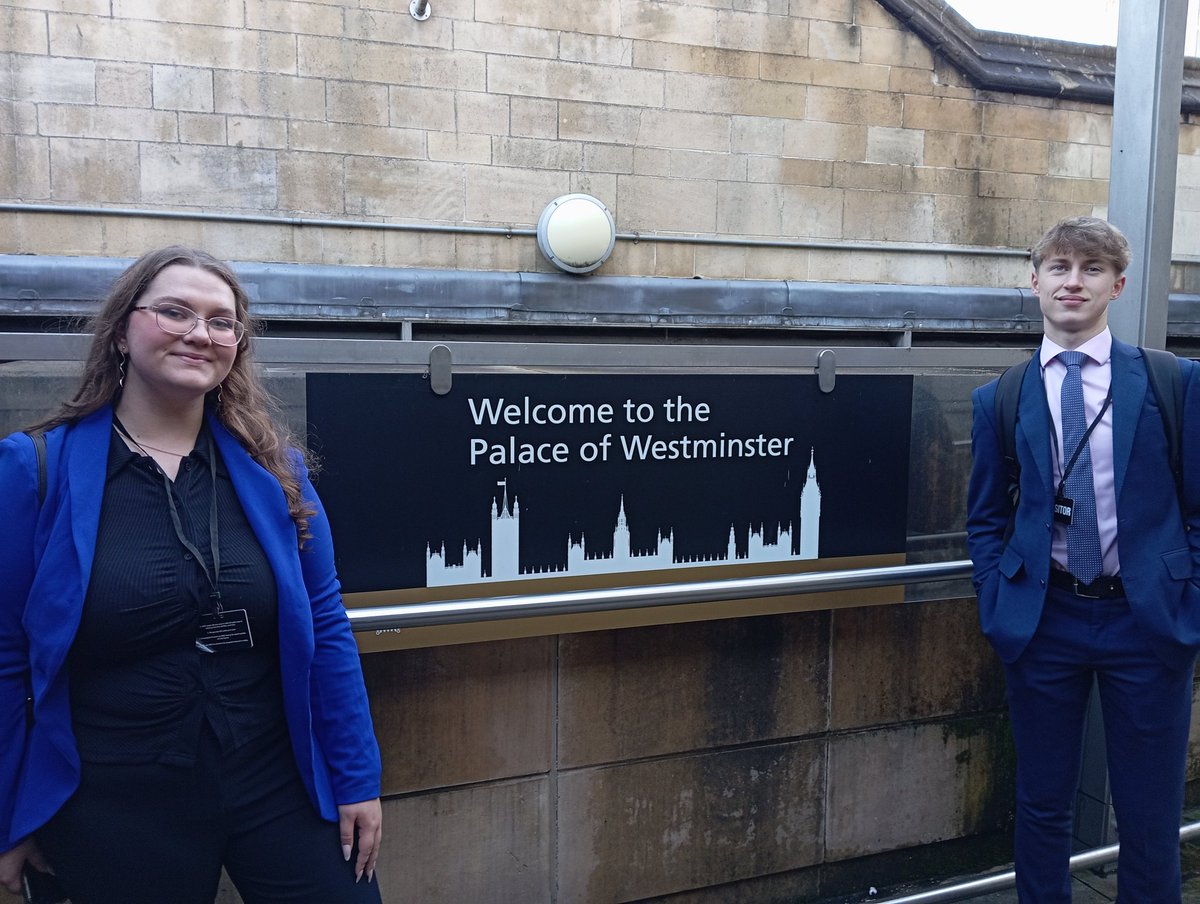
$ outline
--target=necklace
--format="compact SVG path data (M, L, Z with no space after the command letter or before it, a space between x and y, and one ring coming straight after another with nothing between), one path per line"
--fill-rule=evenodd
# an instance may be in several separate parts
M136 439L130 434L124 430L118 428L114 422L114 430L115 430L135 445L145 453L148 449L165 454L182 458L187 457L188 453L181 453L160 448Z

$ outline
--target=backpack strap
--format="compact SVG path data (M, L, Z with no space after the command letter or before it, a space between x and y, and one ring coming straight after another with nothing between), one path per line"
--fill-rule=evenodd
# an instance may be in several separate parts
M34 446L37 462L37 472L38 500L39 508L44 502L47 489L47 456L45 435L40 432L28 434Z
M1002 455L1008 478L1007 493L1011 507L1011 513L1004 537L1006 543L1011 536L1015 523L1015 515L1020 495L1020 464L1016 451L1015 434L1021 387L1027 370L1034 362L1036 355L1024 363L1010 366L1000 375L995 396L995 418L1000 437Z
M1179 361L1173 353L1158 349L1140 348L1147 367L1148 380L1157 401L1168 445L1168 460L1175 482L1182 512L1183 488L1183 479L1181 445L1183 410L1182 376Z

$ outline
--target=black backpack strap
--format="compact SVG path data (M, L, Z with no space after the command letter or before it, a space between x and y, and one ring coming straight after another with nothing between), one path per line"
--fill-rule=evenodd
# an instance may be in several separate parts
M1168 456L1170 468L1174 478L1182 512L1183 488L1182 455L1181 448L1183 399L1181 370L1179 362L1175 355L1164 350L1141 348L1141 352L1146 363L1148 380L1157 401L1168 445Z
M33 443L37 460L37 467L38 503L40 508L45 499L47 488L47 461L46 442L44 434L40 432L28 434Z
M998 381L995 397L995 419L1000 438L1002 457L1008 475L1007 493L1011 506L1011 514L1004 538L1006 543L1011 535L1015 521L1015 515L1020 494L1020 465L1016 451L1015 434L1021 387L1027 370L1035 360L1031 357L1027 362L1010 366L1001 375Z

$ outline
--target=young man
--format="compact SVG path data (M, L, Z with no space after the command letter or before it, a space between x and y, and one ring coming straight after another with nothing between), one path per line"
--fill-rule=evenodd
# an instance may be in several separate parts
M1200 467L1186 467L1181 493L1169 465L1168 439L1140 350L1111 337L1107 311L1123 290L1130 251L1122 233L1101 219L1074 216L1053 226L1032 249L1032 284L1044 318L1044 337L1037 360L1024 371L1014 435L1021 493L1014 512L995 409L996 380L974 391L973 466L969 490L968 539L983 631L1003 661L1018 761L1015 854L1019 898L1023 902L1069 902L1072 807L1079 774L1084 719L1094 676L1102 702L1110 783L1121 845L1118 876L1121 901L1166 903L1180 900L1179 837L1194 662L1200 642ZM1200 451L1200 379L1193 361L1182 360L1182 462L1196 461Z

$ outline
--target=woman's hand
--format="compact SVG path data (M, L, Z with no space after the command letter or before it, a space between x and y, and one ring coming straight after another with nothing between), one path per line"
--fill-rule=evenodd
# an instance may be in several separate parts
M15 894L21 894L21 877L23 866L28 861L34 868L47 873L49 868L33 838L28 838L16 847L6 852L0 854L0 884Z
M372 800L338 806L340 831L343 857L349 861L357 829L358 854L355 865L356 883L366 873L369 882L374 878L375 867L382 835L382 815L380 799L376 798Z

